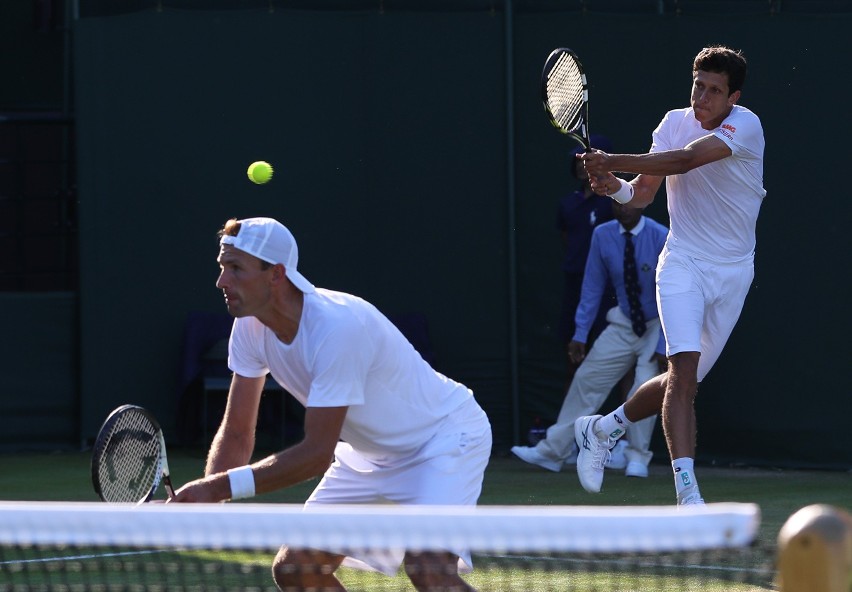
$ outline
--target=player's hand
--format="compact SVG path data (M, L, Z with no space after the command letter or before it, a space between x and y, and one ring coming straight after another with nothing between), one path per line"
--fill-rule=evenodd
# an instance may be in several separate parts
M608 162L610 155L597 149L577 155L581 158L585 169L591 178L600 177L606 178L611 172Z
M175 492L175 496L167 500L166 503L214 503L226 500L230 497L230 486L226 474L222 473L193 481L186 484Z
M593 192L594 192L598 195L607 196L615 192L620 188L621 184L620 180L612 173L605 173L604 175L596 176L589 176L589 184Z
M594 177L589 176L589 181L592 191L601 196L607 196L611 193L618 190L620 185L615 176L609 173L608 176Z
M585 343L573 340L568 344L568 356L572 363L578 364L582 363L582 362L585 357Z

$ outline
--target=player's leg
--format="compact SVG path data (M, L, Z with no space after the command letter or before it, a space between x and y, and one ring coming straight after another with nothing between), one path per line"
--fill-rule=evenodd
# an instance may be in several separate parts
M433 505L475 506L481 493L485 470L491 453L492 438L490 425L483 411L472 401L446 420L439 433L408 462L389 471L381 484L381 496L393 502L408 505ZM405 570L418 590L473 590L461 579L460 572L469 571L473 567L469 548L452 548L445 552L407 553L404 559Z
M296 592L306 590L345 591L344 587L333 573L343 561L344 556L315 550L301 550L282 547L274 559L272 568L273 578L278 588L283 592Z
M705 262L695 262L698 272L696 276L705 299L699 349L701 353L686 351L670 356L671 373L664 406L664 426L672 459L678 503L683 504L704 503L694 474L697 422L694 409L694 400L699 382L705 377L718 358L738 319L753 277L753 264L749 261L741 264L725 265L716 265Z
M475 589L465 582L458 573L458 565L459 557L451 553L429 552L409 552L405 554L404 565L405 572L414 586L416 590L426 592L464 592L475 591Z
M701 352L679 352L669 357L669 376L662 414L662 424L672 463L678 504L703 504L694 470L696 435L696 421L694 407L694 399L697 392L697 368Z
M669 366L662 412L662 423L672 463L678 503L703 503L693 469L696 443L696 425L694 405L698 382L698 366L703 353L702 336L709 297L707 275L692 258L676 253L664 253L657 274L657 291L658 307L665 335Z
M643 382L629 398L623 407L624 415L629 423L634 423L644 419L657 415L661 412L668 380L668 372L653 377Z
M335 459L305 503L305 512L334 505L350 505L383 503L388 500L380 494L380 487L383 477L382 468L367 460L347 443L339 442L335 449ZM343 546L329 545L322 549L328 569L342 565L334 560L339 557L347 567L374 570L390 575L397 574L405 553L401 550L351 550ZM276 569L276 573L293 578L285 569L290 570L292 565L307 561L315 551L294 555L292 549L289 555L283 555L283 548L275 562L281 566ZM333 585L331 578L324 580Z
M696 422L694 408L694 401L697 391L697 370L700 356L700 352L688 351L670 355L669 362L670 367L662 409L662 424L668 448L672 459L686 457L695 458Z

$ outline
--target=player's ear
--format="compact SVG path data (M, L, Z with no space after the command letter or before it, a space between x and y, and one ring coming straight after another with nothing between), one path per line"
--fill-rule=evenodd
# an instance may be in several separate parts
M278 283L282 281L286 276L285 268L283 264L278 263L272 266L272 271L271 278L274 283Z
M741 95L741 91L737 90L729 95L728 100L728 106L732 106L737 103Z

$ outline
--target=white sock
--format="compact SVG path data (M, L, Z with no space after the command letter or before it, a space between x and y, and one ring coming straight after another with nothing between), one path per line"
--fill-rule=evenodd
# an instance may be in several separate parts
M611 439L616 440L625 434L626 429L633 423L626 418L624 411L624 405L621 405L613 412L599 419L595 426L595 432L601 440Z
M685 457L672 460L677 496L680 497L686 490L694 487L697 492L698 486L697 480L693 473L694 469L694 459Z

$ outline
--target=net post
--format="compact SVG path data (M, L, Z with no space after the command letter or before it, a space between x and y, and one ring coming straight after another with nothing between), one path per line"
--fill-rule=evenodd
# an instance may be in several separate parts
M778 534L778 570L779 588L781 592L852 592L852 515L845 511L828 505L818 504L803 508L791 515Z

